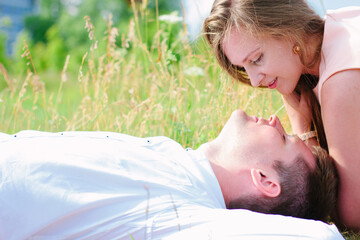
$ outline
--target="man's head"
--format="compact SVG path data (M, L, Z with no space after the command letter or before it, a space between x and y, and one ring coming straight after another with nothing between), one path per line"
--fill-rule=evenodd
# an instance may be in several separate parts
M243 111L238 110L233 113L217 138L213 141L206 144L202 147L212 166L215 174L218 179L228 208L243 208L266 213L274 213L299 217L324 220L335 205L337 181L334 164L325 151L315 147L312 151L297 137L287 135L277 117L272 115L268 120L249 116Z

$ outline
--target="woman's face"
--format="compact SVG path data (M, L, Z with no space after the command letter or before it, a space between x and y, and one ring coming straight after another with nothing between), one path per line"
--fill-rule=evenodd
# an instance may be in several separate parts
M240 67L244 67L250 79L252 86L256 87L260 86L264 86L269 88L278 90L282 94L288 94L293 92L303 71L303 66L298 55L293 52L294 43L287 41L268 37L256 38L251 35L244 30L240 28L240 31L234 29L224 38L222 47L225 54L232 64Z

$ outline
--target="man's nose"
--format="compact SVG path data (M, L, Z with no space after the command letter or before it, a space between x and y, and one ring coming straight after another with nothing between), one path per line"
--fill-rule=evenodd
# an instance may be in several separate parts
M261 117L259 117L257 123L259 124L266 125L270 125L270 123L268 119L265 119Z
M269 118L269 125L274 127L280 131L280 132L285 133L285 131L279 119L276 115L271 115Z
M270 125L275 127L278 123L280 121L276 115L271 115L269 118L269 125Z

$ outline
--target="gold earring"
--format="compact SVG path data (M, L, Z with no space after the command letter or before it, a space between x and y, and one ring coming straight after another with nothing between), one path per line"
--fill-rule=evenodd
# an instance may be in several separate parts
M300 46L296 45L293 47L293 50L294 54L299 55L300 53L300 49L301 51Z

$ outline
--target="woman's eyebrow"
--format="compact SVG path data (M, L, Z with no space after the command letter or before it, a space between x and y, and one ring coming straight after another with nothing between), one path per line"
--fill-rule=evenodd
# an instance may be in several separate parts
M259 49L261 48L259 47L255 49L248 54L243 60L243 62L246 62L249 57L250 56Z

